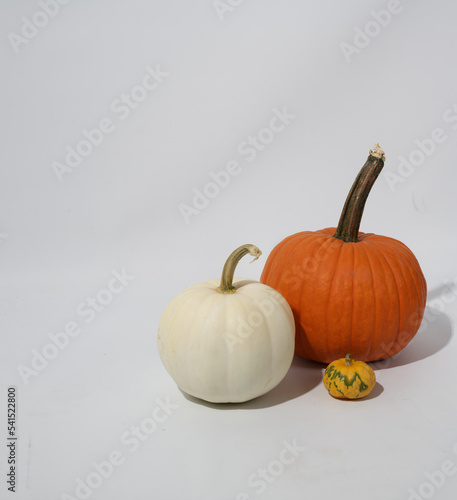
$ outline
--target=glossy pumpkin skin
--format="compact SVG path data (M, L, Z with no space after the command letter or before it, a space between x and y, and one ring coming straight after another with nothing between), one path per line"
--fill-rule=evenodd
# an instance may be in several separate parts
M336 228L327 228L316 232L306 231L291 235L278 244L269 255L260 280L278 291L287 300L293 311L296 325L296 342L295 353L303 358L328 363L351 352L356 359L371 361L387 358L401 351L412 339L419 329L424 312L426 299L426 281L417 260L411 251L401 242L392 238L359 232L357 242L346 242L334 237Z
M329 364L324 374L323 382L330 395L336 398L343 399L357 399L368 395L372 390L376 383L376 379L374 371L367 364L362 361L352 360L350 366L347 365L346 358L341 358Z

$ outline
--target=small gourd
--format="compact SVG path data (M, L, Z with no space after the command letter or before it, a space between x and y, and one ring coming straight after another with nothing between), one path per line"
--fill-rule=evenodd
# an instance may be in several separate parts
M290 367L294 353L295 324L292 310L280 293L268 286L252 280L234 279L235 266L246 253L254 256L255 261L262 253L253 245L242 245L230 255L224 267L221 280L211 280L189 287L173 299L164 310L159 323L158 334L158 346L161 359L166 369L182 391L201 399L214 403L242 402L255 398L271 390L283 379Z
M376 383L376 377L374 372L371 367L364 362L352 359L350 354L347 354L346 357L334 361L327 366L323 379L324 384L330 395L336 398L345 399L358 399L368 395L372 390Z

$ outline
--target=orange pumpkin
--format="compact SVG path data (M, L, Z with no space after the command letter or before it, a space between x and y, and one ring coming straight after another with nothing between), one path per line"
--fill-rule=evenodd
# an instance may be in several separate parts
M384 153L377 143L358 175L349 193L337 228L328 228L313 232L305 231L287 237L274 248L267 260L260 281L279 291L289 303L293 311L296 325L296 342L295 353L304 358L326 363L345 356L350 351L357 360L373 361L389 357L401 351L412 339L420 327L426 302L426 281L417 260L409 248L399 241L385 236L359 232L360 222L367 197L384 164Z

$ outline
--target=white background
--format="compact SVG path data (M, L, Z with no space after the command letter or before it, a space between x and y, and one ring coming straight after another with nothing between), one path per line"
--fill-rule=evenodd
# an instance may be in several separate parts
M27 20L43 20L40 3L3 0L0 6L1 101L0 264L1 285L0 416L1 469L0 498L47 500L77 497L78 477L83 481L116 450L124 460L100 486L84 494L93 499L310 499L347 498L392 499L425 498L456 499L457 475L433 474L449 461L457 465L456 343L453 334L457 295L448 289L457 277L456 184L457 67L455 63L457 3L450 1L401 0L387 25L371 24L373 13L388 9L387 1L316 2L247 0L219 15L211 1L72 1L14 50L10 33L20 35ZM250 266L248 257L239 264L237 275L258 280L266 257L276 243L291 233L336 225L348 190L375 141L386 151L385 171L402 176L392 185L382 172L368 199L361 230L398 238L414 250L429 286L428 319L415 339L397 358L377 368L378 385L370 397L353 403L332 400L321 383L323 365L296 359L284 381L269 394L243 405L206 405L184 397L163 368L156 347L157 322L166 304L186 286L219 276L227 255L242 243L254 243L264 254ZM6 491L6 387L17 385L19 449L17 494ZM115 127L60 183L52 164L65 162L66 146L74 147L106 117ZM230 160L237 160L242 170L200 213L185 220L178 206L188 204ZM82 330L47 366L24 380L19 367L30 367L34 357L72 320ZM237 148L269 124L275 108L296 116L251 162ZM148 65L169 74L123 121L112 105L142 82ZM91 319L78 313L78 306L107 286L115 269L135 278ZM176 408L134 452L125 442L125 435L152 415L158 403L168 401ZM260 469L274 468L285 443L300 445L300 454L263 488L251 484ZM399 174L400 156L408 158L439 127L447 138L413 167ZM358 40L358 52L346 57L341 49L366 27L378 36Z

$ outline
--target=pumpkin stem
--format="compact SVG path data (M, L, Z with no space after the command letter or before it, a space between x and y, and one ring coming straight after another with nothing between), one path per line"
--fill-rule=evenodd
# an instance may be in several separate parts
M242 257L248 254L254 256L253 262L259 258L262 252L255 246L250 244L246 244L241 246L231 253L226 262L223 269L220 286L216 289L219 293L230 294L236 292L236 288L233 285L233 281L235 269L238 263Z
M351 354L347 354L345 358L345 366L351 366L352 364Z
M370 150L370 153L366 162L360 171L353 184L344 205L336 233L332 236L345 242L359 242L358 234L365 204L370 191L381 171L384 165L385 157L384 152L379 144L375 144L374 150Z

